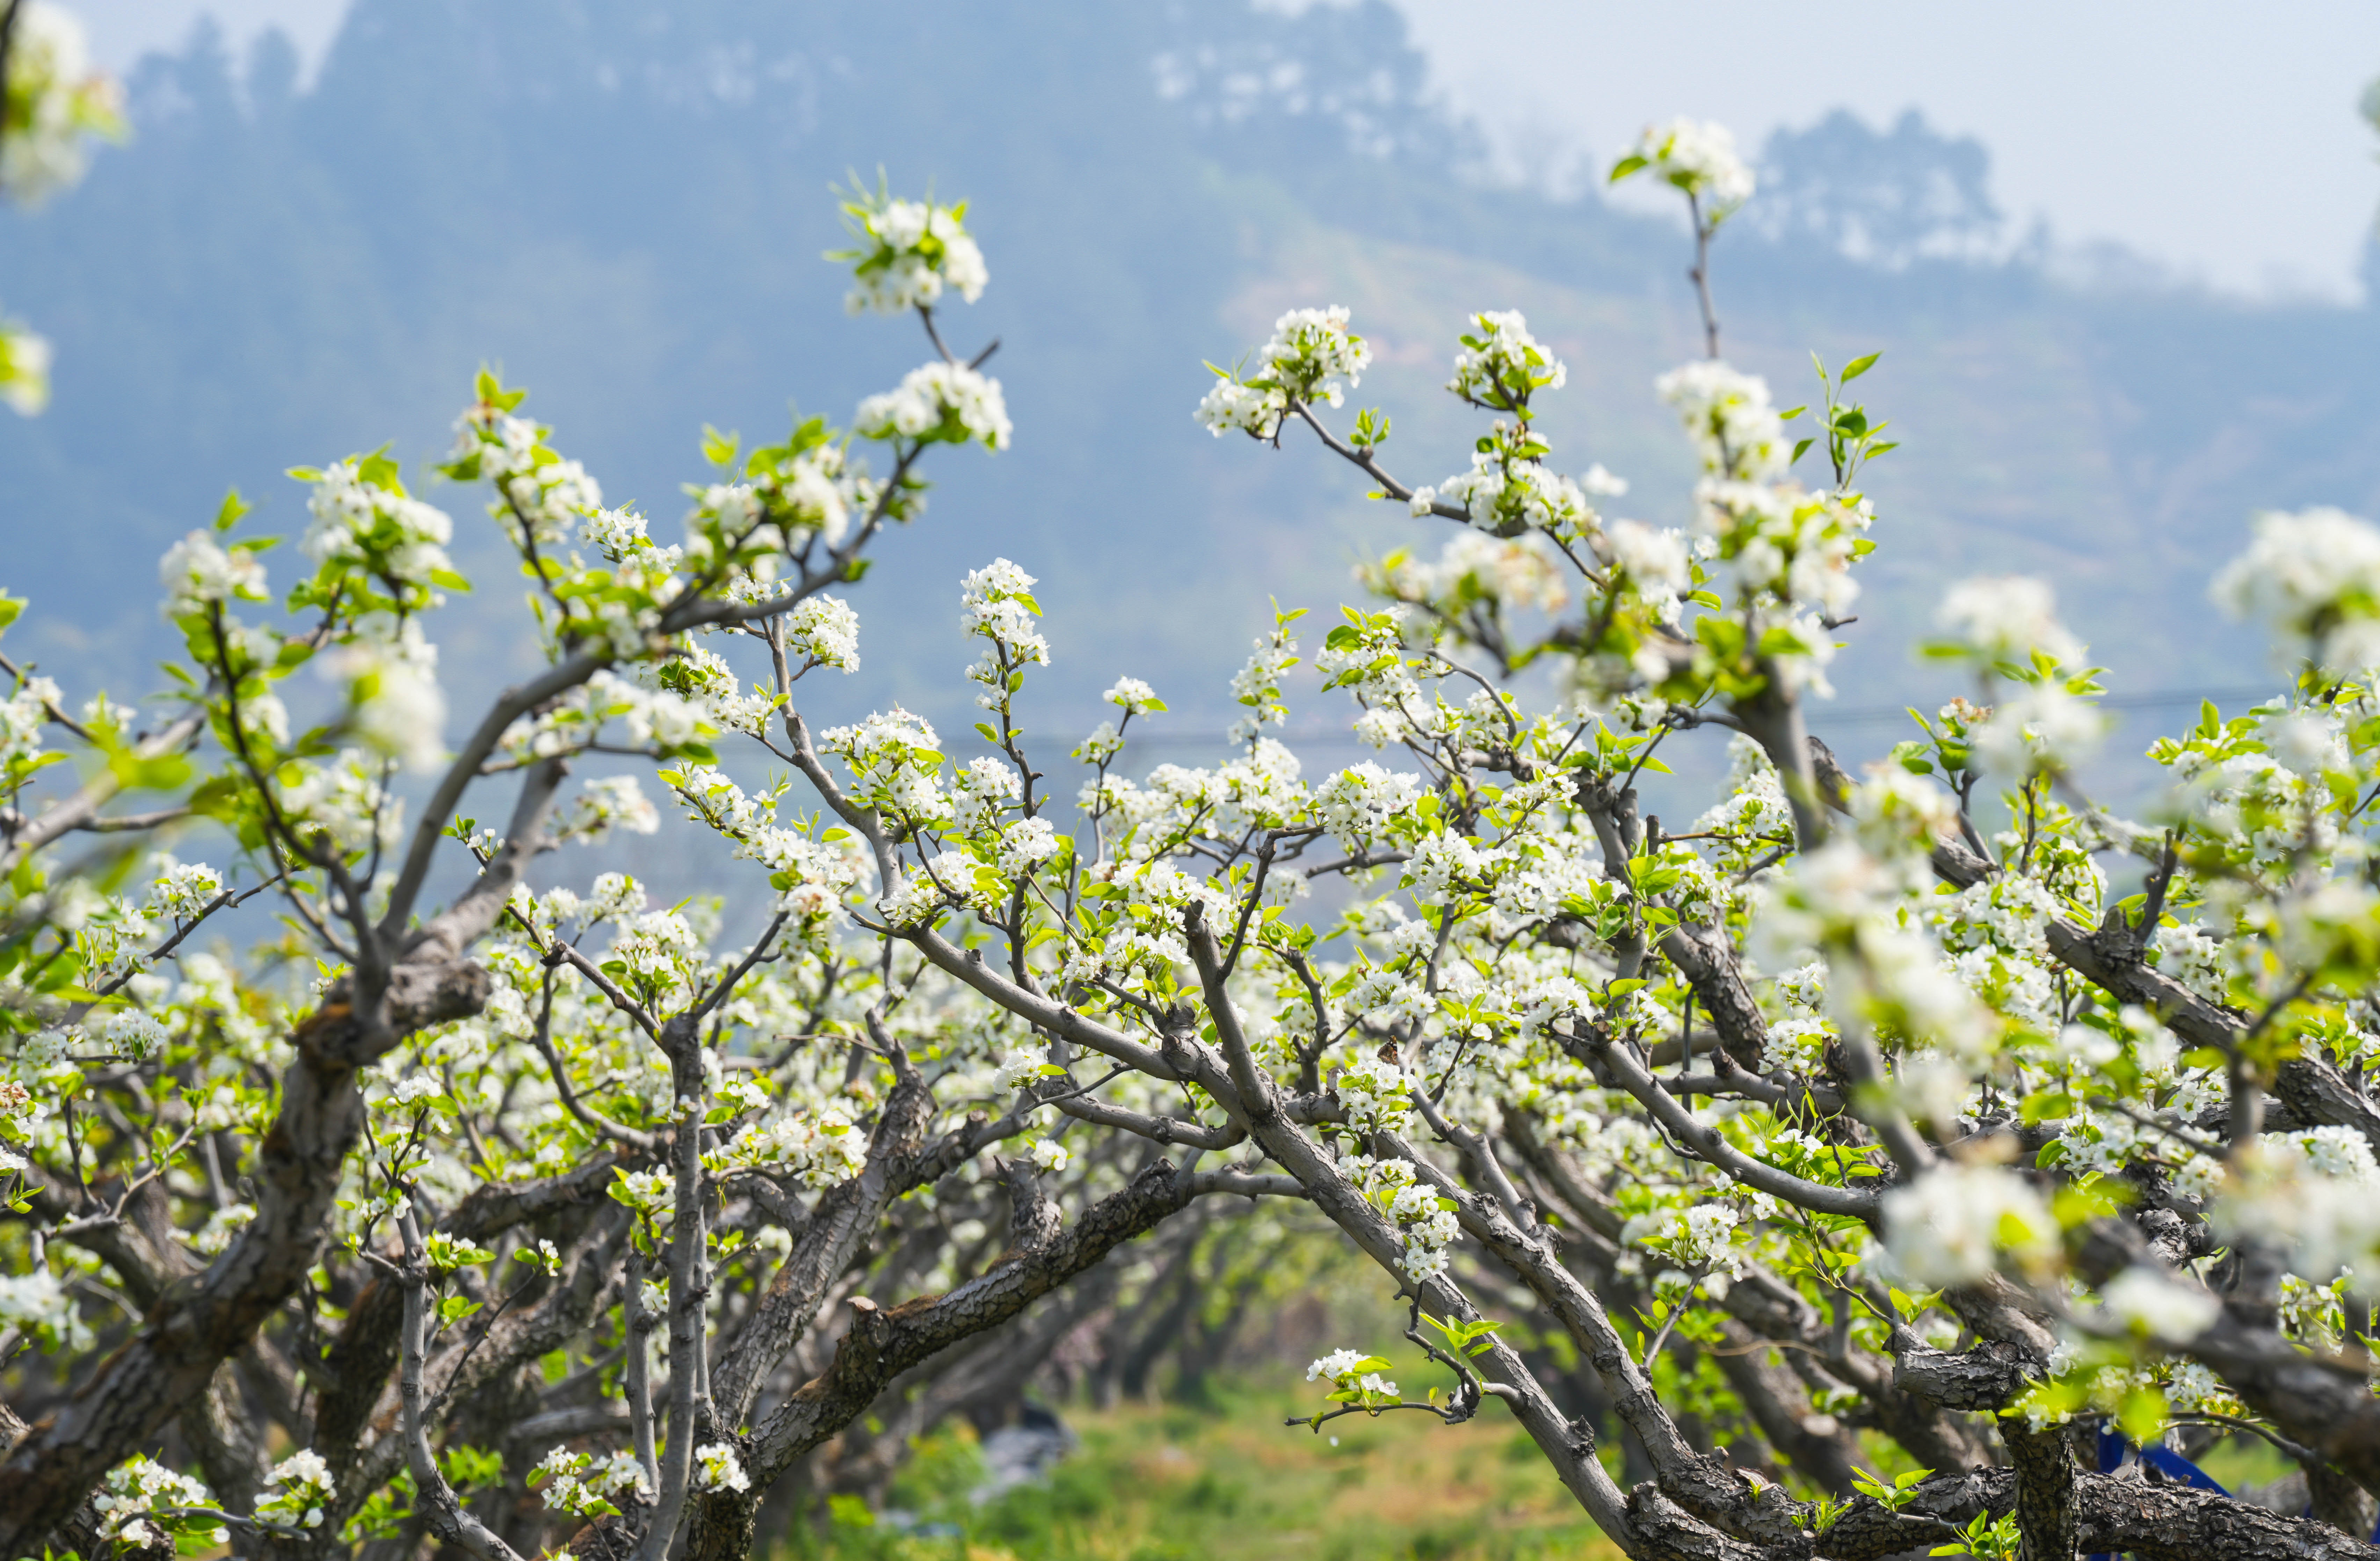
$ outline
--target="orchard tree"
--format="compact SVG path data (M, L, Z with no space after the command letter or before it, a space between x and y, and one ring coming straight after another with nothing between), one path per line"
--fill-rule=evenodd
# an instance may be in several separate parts
M30 1425L4 1466L7 1551L226 1543L247 1555L447 1543L475 1555L744 1555L767 1490L902 1381L1213 1192L1305 1200L1404 1301L1410 1348L1366 1338L1314 1362L1316 1430L1344 1415L1512 1416L1591 1519L1631 1556L1728 1561L1906 1554L2346 1556L2364 1551L2380 1459L2360 1268L2374 1261L2380 910L2366 844L2380 781L2380 530L2331 510L2265 517L2216 592L2273 632L2280 695L2155 744L2171 783L2137 821L2109 812L2079 780L2104 691L2040 582L1950 583L1932 651L1974 680L1870 773L1847 775L1810 731L1876 523L1859 474L1892 448L1845 366L1793 413L1722 358L1710 254L1753 185L1722 130L1684 121L1649 132L1614 173L1666 180L1688 201L1706 354L1658 382L1704 466L1682 526L1608 516L1620 479L1560 475L1536 417L1565 373L1514 312L1465 322L1448 390L1484 418L1465 470L1424 485L1391 476L1383 412L1338 416L1370 359L1343 309L1295 309L1198 405L1206 427L1278 445L1303 427L1388 501L1460 528L1434 560L1390 552L1324 634L1282 611L1232 685L1246 713L1216 765L1126 773L1130 733L1165 708L1149 684L1119 676L1067 796L1026 715L1052 647L1028 571L996 559L958 582L981 745L970 758L906 709L814 731L800 680L856 671L857 618L834 596L883 526L917 515L929 445L1009 442L998 385L943 348L938 311L986 277L958 208L856 197L854 309L920 312L937 356L853 417L749 453L718 436L681 543L661 544L483 378L444 474L483 483L528 582L545 666L447 745L428 627L453 589L447 525L377 455L312 470L307 574L264 623L265 558L234 505L166 555L167 611L188 642L176 688L146 723L25 677L8 708L9 1151L18 1195L6 1303ZM657 909L623 876L530 867L552 846L662 824L633 772L565 786L588 754L643 760L670 808L766 881L764 922L731 936L725 905ZM2207 1426L2265 1436L2304 1465L2315 1516L2289 1517L2156 1473ZM1664 748L1725 741L1734 768L1724 795L1682 830L1639 806ZM1384 759L1312 775L1278 738L1293 698L1333 697ZM249 959L198 950L205 920L270 895L284 932ZM235 853L222 870L157 854L173 830ZM501 830L467 815L475 782L516 787ZM291 712L310 661L339 695L319 720ZM443 908L425 898L442 859L473 871ZM241 1411L261 1409L290 1449L269 1458ZM1396 1353L1452 1386L1404 1394ZM407 829L397 785L412 768L429 794ZM2095 1436L2143 1452L2102 1473Z
M590 1543L660 1558L686 1530L719 1555L749 1548L756 1497L923 1360L998 1324L1206 1192L1294 1192L1285 1177L1178 1166L1127 1134L1072 1146L1044 1131L1042 1095L1014 1088L1051 1071L1029 1031L873 922L898 866L794 793L793 770L826 776L820 749L895 784L944 828L994 829L1035 778L985 761L946 793L930 728L902 711L813 734L795 685L859 666L857 616L831 588L858 579L871 542L922 512L930 449L1010 442L1000 384L942 349L936 308L980 294L987 270L959 210L878 195L852 200L854 309L917 313L937 355L835 430L814 419L750 452L718 435L682 544L660 545L484 373L440 473L489 490L488 517L517 552L544 669L494 701L450 752L431 626L462 581L446 554L453 525L378 454L292 472L310 490L298 576L276 602L237 498L164 555L164 612L185 643L163 700L138 708L5 665L7 1082L0 1084L0 1184L15 1213L0 1312L25 1413L6 1417L5 1553L234 1544L243 1554L322 1554L429 1534L490 1557L601 1522ZM766 922L730 938L720 897L661 910L621 872L581 872L536 893L528 870L546 852L662 825L635 772L568 783L585 755L642 759L687 828L717 838ZM260 900L281 911L281 935L247 960L205 948L211 921ZM970 577L968 610L1013 630L1012 566ZM501 830L460 815L489 786L513 791ZM1148 1107L1154 1085L1123 1082L1089 1112ZM1063 841L1040 819L1014 848L1043 864ZM225 867L164 854L169 839L228 851ZM931 1294L901 1307L871 1305L862 1283ZM168 1426L197 1475L152 1458ZM442 907L425 898L443 864L463 887ZM840 1339L812 1337L831 1303Z

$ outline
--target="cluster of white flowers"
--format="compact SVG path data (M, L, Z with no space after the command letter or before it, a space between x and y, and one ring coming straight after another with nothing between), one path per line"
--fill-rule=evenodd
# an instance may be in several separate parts
M606 670L596 672L587 683L589 712L600 720L621 719L635 744L670 749L694 743L712 730L706 706L665 689L649 688L621 678Z
M15 693L0 704L0 768L30 764L44 752L43 730L61 694L54 680L38 676L26 679Z
M1790 613L1803 613L1811 620L1806 629L1796 628L1810 642L1805 652L1822 663L1834 654L1823 620L1847 616L1860 590L1849 569L1875 516L1865 497L1845 498L1831 493L1811 494L1785 484L1706 480L1698 490L1706 535L1702 543L1733 561L1738 579L1749 591L1772 593Z
M1472 330L1464 333L1446 390L1466 403L1508 411L1518 409L1536 389L1560 389L1566 382L1567 368L1528 332L1524 316L1517 311L1479 311L1471 317Z
M182 920L196 915L222 892L224 882L221 873L204 863L182 864L162 855L157 862L145 910L148 914Z
M2289 1266L2298 1274L2326 1281L2344 1266L2366 1267L2380 1250L2380 1178L2369 1144L2354 1128L2321 1127L2291 1132L2265 1134L2232 1161L2231 1175L2213 1202L2208 1216L2218 1236L2228 1240L2247 1236L2280 1245L2289 1253Z
M333 463L315 475L308 506L312 518L300 545L314 562L355 565L400 587L427 587L434 575L452 569L443 547L452 538L452 520L443 511L407 495L391 482L367 481L356 462Z
M683 914L673 911L656 911L622 917L605 962L624 964L629 981L667 990L693 987L695 973L700 969L707 955L703 941Z
M1885 1195L1886 1246L1899 1272L1919 1284L1936 1288L1978 1281L1993 1271L2004 1252L2022 1262L2040 1260L2056 1249L2059 1227L2040 1195L2018 1175L1987 1164L1953 1164L1941 1167Z
M50 372L55 352L48 339L14 320L0 315L0 403L23 416L36 416L47 405L50 390Z
M977 862L964 851L953 849L920 861L916 870L905 873L895 889L877 902L877 909L889 926L905 929L928 921L956 898L966 899L974 894Z
M349 749L318 767L298 761L285 765L275 777L280 810L304 834L323 833L343 852L352 853L392 844L402 833L404 801L381 785L378 764L358 750Z
M794 1111L764 1123L749 1123L701 1161L712 1170L763 1168L796 1178L807 1188L828 1188L855 1177L868 1164L868 1137L841 1111Z
M1376 1057L1358 1059L1340 1072L1331 1086L1345 1112L1350 1127L1358 1133L1402 1131L1410 1119L1410 1081L1397 1065Z
M990 642L966 675L984 688L976 702L985 709L1002 709L1012 691L1011 683L1017 668L1028 663L1048 664L1050 647L1038 628L1038 607L1030 593L1037 579L1003 557L982 569L971 572L963 579L961 626L965 633Z
M846 208L867 247L843 258L857 260L854 286L845 300L850 313L897 313L935 305L950 288L970 303L977 302L988 283L988 269L978 245L964 227L965 208L893 199L876 203L856 203Z
M45 1267L36 1267L20 1276L0 1275L0 1329L17 1329L22 1337L36 1338L47 1349L87 1349L93 1337L82 1319L73 1293ZM10 1081L16 1089L24 1087Z
M896 706L890 711L875 712L856 725L828 729L822 735L823 746L844 760L864 800L921 822L935 822L949 817L951 805L941 790L938 776L941 757L935 731L923 718Z
M1305 1376L1307 1382L1318 1380L1334 1381L1354 1372L1363 1359L1362 1352L1350 1349L1341 1349L1311 1363Z
M416 773L436 768L446 754L443 734L447 703L436 678L436 647L424 637L418 620L409 617L394 625L377 615L359 627L358 635L322 660L324 674L345 684L351 711L349 724L352 733L368 747Z
M0 1124L20 1139L30 1139L48 1109L21 1079L0 1077ZM16 1058L19 1067L37 1072L55 1066L69 1048L67 1033L56 1030L41 1030L19 1039Z
M212 1494L203 1482L173 1470L142 1455L138 1455L107 1473L103 1490L92 1497L92 1506L102 1516L100 1537L106 1542L141 1548L165 1543L183 1524L168 1529L151 1519L153 1514L179 1514L192 1508L206 1509L214 1507ZM199 1535L219 1545L229 1542L229 1530L217 1525L200 1531Z
M165 1024L155 1016L137 1009L121 1009L107 1013L97 1025L100 1039L112 1053L140 1062L158 1057L171 1037Z
M1615 180L1642 169L1700 200L1706 222L1713 222L1749 200L1755 188L1755 175L1737 151L1731 132L1721 125L1678 116L1666 124L1647 127L1614 170Z
M854 429L862 438L964 443L978 441L994 451L1009 447L1013 430L999 381L965 366L935 360L909 372L895 390L869 395L861 401L855 414Z
M256 1504L256 1517L295 1527L316 1528L323 1522L325 1507L335 1495L334 1483L325 1459L310 1449L302 1449L274 1466L269 1473L265 1489Z
M674 1180L668 1171L658 1169L631 1171L622 1168L617 1170L609 1192L612 1198L636 1213L650 1216L672 1206L674 1195ZM648 1310L659 1310L649 1302Z
M2079 661L2084 648L2057 618L2054 589L2046 582L2027 576L1973 577L1951 587L1937 612L1937 622L1953 647L1991 662L2026 663L2036 650L2064 665Z
M1393 820L1412 809L1422 794L1422 780L1417 774L1388 771L1369 761L1338 771L1316 789L1312 801L1313 817L1350 853L1358 852L1388 832Z
M1275 387L1245 383L1232 377L1220 378L1194 409L1195 417L1217 438L1236 429L1257 438L1269 438L1277 433L1288 401L1284 393Z
M1445 478L1439 485L1415 490L1409 505L1415 514L1429 514L1439 500L1461 506L1472 525L1500 536L1512 536L1525 530L1543 531L1563 541L1588 534L1599 520L1587 490L1579 481L1548 468L1540 458L1545 446L1522 425L1499 419L1473 449L1470 470Z
M1399 1386L1379 1373L1388 1363L1378 1356L1367 1356L1354 1349L1342 1349L1312 1362L1306 1373L1306 1381L1325 1380L1350 1401L1369 1409L1395 1403L1401 1395Z
M1420 984L1395 967L1359 966L1356 982L1348 989L1342 1006L1347 1014L1361 1018L1368 1023L1381 1028L1424 1021L1438 1010L1436 1001ZM1427 923L1409 923L1400 932L1417 932L1425 942L1431 937ZM1401 954L1406 952L1402 939L1392 940L1392 950Z
M648 517L630 512L598 507L588 511L581 519L578 535L581 542L596 548L610 563L628 563L664 575L675 568L683 557L683 549L661 546L650 537Z
M1233 744L1253 743L1263 726L1283 724L1288 715L1281 680L1298 661L1298 641L1285 624L1278 625L1271 635L1256 639L1252 653L1230 684L1233 698L1253 712L1234 724L1228 733Z
M1105 702L1118 706L1129 715L1146 715L1163 711L1168 708L1146 681L1132 677L1120 678L1101 696Z
M561 838L600 842L614 829L639 835L653 835L661 826L659 811L642 791L638 776L621 775L589 780L557 822L557 833Z
M449 459L458 460L476 454L481 476L491 480L529 536L541 546L567 538L583 518L601 509L601 487L578 461L561 457L542 442L549 430L511 415L498 413L481 419L468 411L457 423L457 445Z
M1731 1277L1740 1275L1746 1256L1736 1245L1740 1212L1730 1203L1704 1200L1681 1207L1660 1207L1633 1216L1621 1227L1621 1242L1637 1245L1682 1264Z
M1420 1181L1413 1180L1398 1187L1387 1200L1387 1210L1406 1247L1400 1264L1408 1278L1418 1284L1444 1276L1448 1267L1448 1251L1459 1230L1451 1202ZM1377 1168L1384 1177L1392 1176L1395 1168L1401 1168L1408 1177L1415 1172L1410 1162L1399 1160L1385 1162Z
M16 8L6 61L6 78L0 90L8 110L0 120L0 193L22 204L34 204L79 180L85 168L90 137L121 133L120 93L115 82L92 67L83 27L72 13L48 0L26 0Z
M784 626L788 649L807 663L832 667L845 672L856 671L860 665L858 650L859 620L855 611L841 599L820 595L803 600L786 616Z
M2107 1311L2125 1325L2161 1340L2185 1344L2210 1325L2221 1310L2220 1302L2205 1290L2185 1286L2144 1267L2131 1266L2101 1288L2100 1297Z
M666 658L639 663L632 671L638 687L686 700L695 707L701 719L719 730L759 732L777 708L776 699L757 684L747 693L727 660L717 653L698 646L681 647Z
M853 459L843 442L804 442L813 430L804 429L793 446L757 452L747 464L747 481L713 485L705 490L688 527L698 532L707 521L718 521L722 538L742 538L748 546L769 551L771 558L754 562L753 575L761 582L774 579L774 552L797 552L817 537L832 549L844 542L853 514L871 511L883 491L862 461ZM689 546L689 553L706 551L704 547Z
M237 599L265 600L265 569L253 551L242 546L225 550L206 531L193 530L167 551L160 561L159 578L165 594L162 609L168 618L204 612L209 605Z
M540 1493L544 1507L589 1520L618 1513L620 1507L610 1498L626 1494L649 1501L652 1494L643 1466L633 1452L622 1451L602 1458L556 1446L529 1471L532 1482L542 1477L546 1482Z
M2257 517L2252 547L2217 575L2212 589L2216 600L2236 614L2260 619L2277 633L2309 641L2326 668L2350 675L2380 668L2380 528L2335 508L2320 507L2296 513L2266 513Z
M1676 410L1709 476L1748 483L1766 483L1783 477L1791 462L1791 447L1764 378L1741 372L1720 360L1696 360L1661 375L1655 383L1658 395Z
M1667 592L1673 597L1682 596L1692 583L1690 547L1683 534L1672 528L1658 528L1625 518L1614 521L1605 529L1612 561L1644 590Z
M750 1482L733 1445L722 1442L704 1445L695 1450L695 1482L698 1489L744 1492L750 1488Z
M1358 577L1380 593L1416 604L1467 595L1484 597L1510 608L1529 608L1548 613L1558 612L1569 601L1569 582L1563 566L1538 536L1525 535L1505 539L1475 529L1457 532L1443 547L1437 563L1425 563L1400 551L1375 567L1358 569Z
M1254 371L1244 377L1222 373L1196 409L1196 419L1217 437L1234 429L1262 439L1274 436L1291 403L1342 405L1345 389L1355 386L1372 359L1369 345L1347 330L1349 310L1342 305L1323 309L1297 309L1277 319L1270 337L1255 354Z
M2040 771L2067 768L2089 755L2107 732L2108 721L2096 704L2057 682L2020 685L1995 706L1972 738L1975 754L1993 773L2014 780Z
M192 1238L192 1246L202 1254L212 1256L225 1250L238 1233L253 1222L257 1212L253 1204L240 1203L226 1205L211 1213L206 1223Z
M1002 830L994 865L1002 877L1014 880L1029 875L1035 867L1056 857L1066 843L1064 838L1057 835L1050 820L1041 817L1014 820Z
M1003 757L981 756L973 760L955 776L952 796L953 828L963 833L977 833L994 827L1005 805L1022 796L1022 781L1014 767Z

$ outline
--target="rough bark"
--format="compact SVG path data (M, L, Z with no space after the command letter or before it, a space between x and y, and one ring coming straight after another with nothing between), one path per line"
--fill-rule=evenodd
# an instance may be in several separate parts
M2274 1091L2300 1121L2309 1125L2333 1125L2355 1128L2380 1154L2380 1109L2334 1065L2320 1057L2303 1056L2283 1061L2276 1071Z
M432 968L401 967L393 974L387 997L370 1021L358 1017L340 990L294 1036L297 1054L283 1077L281 1111L259 1148L252 1173L257 1216L203 1274L167 1285L132 1341L103 1364L57 1411L31 1430L0 1469L0 1484L12 1497L0 1510L0 1555L31 1551L119 1463L208 1387L215 1371L296 1291L316 1259L344 1162L360 1133L364 1108L357 1071L417 1029L478 1012L492 988L488 973L475 964L454 961Z
M990 1270L945 1295L922 1297L888 1311L863 1297L852 1301L850 1323L825 1371L798 1389L748 1434L718 1433L735 1445L753 1488L747 1492L704 1491L693 1503L686 1554L689 1561L737 1561L751 1548L760 1496L796 1459L820 1446L866 1410L896 1377L950 1346L1009 1321L1059 1285L1099 1264L1117 1246L1147 1231L1188 1204L1199 1189L1196 1180L1160 1159L1144 1170L1125 1189L1103 1200L1035 1249L1014 1252Z
M2001 1430L2016 1475L2015 1510L2020 1534L2019 1561L2072 1561L2077 1553L2080 1519L2077 1494L2079 1471L2070 1428L2058 1425L2033 1431L2020 1417L2001 1421Z
M924 1080L911 1071L892 1091L872 1138L868 1161L860 1173L823 1193L794 1250L780 1265L747 1322L712 1369L711 1410L721 1426L742 1427L763 1382L812 1322L829 1287L876 1228L888 1204L909 1185L905 1175L917 1153L933 1104Z

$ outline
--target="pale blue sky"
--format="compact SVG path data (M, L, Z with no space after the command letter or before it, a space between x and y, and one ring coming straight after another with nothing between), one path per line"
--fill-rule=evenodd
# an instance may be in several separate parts
M1749 149L1777 125L1802 125L1841 104L1881 125L1913 104L1943 129L1977 136L1992 150L1998 199L2020 224L2042 214L2067 244L2113 238L2182 273L2233 291L2353 296L2356 257L2380 201L2380 140L2353 111L2362 85L2380 73L2380 4L2365 0L1999 0L1986 6L1906 0L1832 0L1823 7L1780 7L1771 0L1696 0L1692 6L1613 0L1394 0L1412 19L1443 91L1481 120L1513 171L1559 178L1608 157L1645 121L1683 112L1727 122ZM103 60L121 68L143 50L177 43L200 12L213 12L237 42L272 24L288 30L311 65L330 43L347 0L65 0L88 20Z

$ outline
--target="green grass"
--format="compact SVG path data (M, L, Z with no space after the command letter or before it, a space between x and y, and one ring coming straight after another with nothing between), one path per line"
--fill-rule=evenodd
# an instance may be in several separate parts
M1281 1424L1288 1412L1312 1412L1319 1395L1229 1393L1209 1408L1134 1406L1071 1417L1082 1446L1042 1483L1017 1490L978 1510L965 1497L980 1476L972 1436L963 1427L928 1439L896 1486L892 1505L960 1531L919 1538L868 1520L848 1502L825 1535L803 1534L799 1550L823 1561L1510 1561L1618 1555L1558 1483L1536 1448L1494 1400L1473 1423L1451 1428L1419 1413L1342 1418L1318 1434Z

